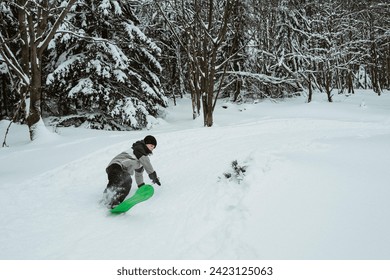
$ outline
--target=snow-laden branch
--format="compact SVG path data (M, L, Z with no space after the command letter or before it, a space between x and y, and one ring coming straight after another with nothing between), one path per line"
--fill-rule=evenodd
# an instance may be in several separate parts
M3 60L7 63L8 67L11 68L22 81L25 85L29 85L30 83L30 79L28 75L23 71L21 66L18 61L15 57L13 53L10 49L8 45L7 45L3 36L1 32L0 33L0 56L1 54Z
M270 76L263 74L255 73L240 71L226 71L226 74L230 74L238 76L246 77L255 79L263 83L278 84L284 84L295 85L296 83L296 79L289 79ZM221 74L223 73L218 73Z
M68 34L73 36L87 41L99 43L100 42L114 45L118 45L117 44L116 42L112 40L108 40L100 37L94 37L78 33L68 30L59 30L55 33L60 34Z
M73 5L76 1L77 0L69 0L69 1L55 22L50 31L44 40L39 44L37 48L38 49L38 53L40 56L47 47L49 43L56 33L60 25L63 21L65 17Z

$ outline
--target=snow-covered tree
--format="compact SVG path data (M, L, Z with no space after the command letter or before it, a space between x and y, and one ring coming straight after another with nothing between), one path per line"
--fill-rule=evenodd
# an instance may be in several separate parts
M162 68L158 60L162 50L153 41L144 34L138 26L140 22L134 13L134 1L100 0L96 1L87 0L79 2L70 13L49 47L50 52L48 56L49 66L46 70L48 74L46 82L49 101L48 107L55 113L63 117L56 120L58 125L77 125L84 123L93 128L114 130L123 129L138 129L146 127L151 121L150 117L157 116L160 106L167 107L167 101L159 79Z
M306 77L304 69L307 68L308 64L307 57L305 57L304 53L307 49L307 32L309 28L309 24L305 16L305 12L302 6L296 1L281 0L278 4L278 8L276 10L276 26L274 26L275 32L271 47L275 56L274 59L273 64L270 65L269 69L274 77L280 78L283 83L278 87L279 93L276 95L284 96L284 92L290 93L291 92L302 90L304 86L302 84L302 76Z
M43 54L69 10L73 5L76 0L61 1L51 0L24 0L10 1L6 0L1 2L1 21L4 25L0 31L0 53L2 60L6 63L8 68L16 78L15 88L20 94L20 102L24 103L26 98L29 98L29 106L26 120L29 127L31 141L35 139L40 126L42 125L41 119L42 75L42 64Z
M168 1L169 6L177 13L173 20L167 15L165 10L160 6L160 11L164 16L175 40L179 43L184 52L187 62L187 87L191 93L193 118L196 118L202 108L205 126L213 126L213 113L219 91L224 78L224 68L226 69L229 58L223 59L226 55L224 48L226 43L228 30L232 26L233 11L238 1L232 0L217 1L215 0L198 0L196 1Z
M110 129L138 129L148 125L161 107L168 103L165 95L174 97L189 92L193 100L192 113L194 118L203 113L205 126L213 124L213 111L218 97L230 97L234 101L250 98L275 98L288 96L303 89L309 89L309 102L315 90L326 94L330 102L335 88L340 93L347 89L352 94L357 87L373 88L379 95L383 88L390 88L390 2L383 0L262 0L202 0L188 1L162 0L158 1L80 0L70 5L74 1L48 0L0 1L0 110L2 118L14 119L15 111L23 111L25 100L31 101L28 120L31 125L41 107L46 116L57 116L56 124L67 125L86 123L91 127ZM70 6L64 22L59 21ZM44 71L40 82L37 73ZM38 60L32 59L38 53ZM55 38L48 40L56 32Z
M11 91L10 86L10 81L8 76L9 74L7 64L1 61L2 59L0 55L0 119L5 118L12 114L12 108L13 106L9 103L13 102L11 100L11 94L8 93Z
M249 11L252 11L249 1L238 1L233 8L232 15L232 22L227 31L227 38L223 48L225 54L221 56L225 59L228 59L228 65L224 68L226 73L225 84L221 83L219 84L221 96L229 96L233 102L239 101L242 97L242 94L246 92L246 87L245 83L246 77L241 75L240 72L247 72L246 62L248 58L247 46L250 41L253 34L250 30L254 14Z
M167 97L171 98L175 101L177 96L183 97L186 92L185 85L185 72L186 64L180 44L169 31L170 27L164 18L164 16L178 28L174 31L180 34L180 27L175 22L176 12L173 8L169 0L162 0L158 1L144 0L141 4L137 6L137 15L140 19L139 27L148 37L153 38L154 42L162 49L162 54L159 60L161 66L164 70L160 77L161 83ZM160 9L163 11L164 15L161 13Z
M7 64L0 53L0 120L4 118L11 118L10 116L14 115L14 112L15 92L12 92L12 88L11 84L10 75L12 75L9 70ZM8 27L10 33L16 33L16 22L12 15L11 11L9 6L2 2L0 2L0 26ZM12 23L14 24L12 27Z

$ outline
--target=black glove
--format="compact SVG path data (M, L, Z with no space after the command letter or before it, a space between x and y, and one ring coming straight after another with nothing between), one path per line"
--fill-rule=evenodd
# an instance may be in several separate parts
M157 176L156 172L152 172L154 173L149 174L149 177L152 181L154 183L160 186L161 186L161 183L158 177Z
M142 187L142 186L146 184L144 183L142 183L138 185L138 188Z

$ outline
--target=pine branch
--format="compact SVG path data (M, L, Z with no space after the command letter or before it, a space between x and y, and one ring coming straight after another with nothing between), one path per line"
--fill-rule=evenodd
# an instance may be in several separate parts
M70 9L76 1L77 0L69 0L68 4L66 6L63 10L60 15L55 22L49 33L43 41L43 42L38 45L38 51L39 56L41 56L43 52L47 47L49 43L52 39L56 33L60 25L63 21Z

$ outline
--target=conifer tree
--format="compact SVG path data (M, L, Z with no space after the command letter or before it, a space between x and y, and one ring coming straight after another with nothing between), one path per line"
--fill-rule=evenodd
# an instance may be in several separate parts
M160 106L167 107L167 101L161 86L159 76L162 70L158 60L162 50L138 28L139 21L134 12L130 2L104 0L94 1L86 0L78 3L76 8L69 14L67 20L51 44L48 58L51 62L45 71L48 75L46 80L50 111L62 117L56 120L57 125L79 125L83 123L89 127L93 128L113 130L134 129L140 129L150 125L153 116L157 116Z

